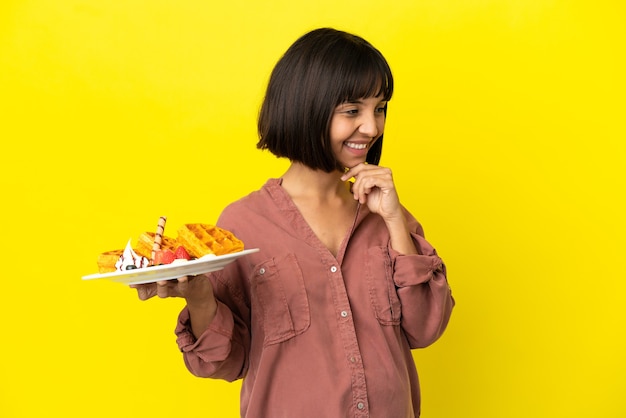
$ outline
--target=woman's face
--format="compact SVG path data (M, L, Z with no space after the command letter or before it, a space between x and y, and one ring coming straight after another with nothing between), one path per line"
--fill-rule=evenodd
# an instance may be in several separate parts
M364 98L351 102L345 102L336 107L331 120L330 129L330 139L333 152L336 159L342 166L350 168L366 161L367 153L374 142L383 135L385 120L385 109L386 103L381 96Z

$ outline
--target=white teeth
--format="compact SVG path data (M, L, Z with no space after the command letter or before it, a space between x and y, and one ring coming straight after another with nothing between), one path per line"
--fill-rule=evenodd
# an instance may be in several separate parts
M368 145L366 144L362 144L352 143L346 142L345 145L350 148L355 149L361 150L367 148Z

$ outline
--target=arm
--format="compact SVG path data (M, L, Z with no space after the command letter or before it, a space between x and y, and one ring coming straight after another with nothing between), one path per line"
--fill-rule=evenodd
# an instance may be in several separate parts
M390 235L390 244L391 248L400 254L419 254L419 250L416 246L410 232L406 218L400 210L400 214L394 218L384 220Z
M242 299L226 285L223 278L225 270L211 274L210 278L215 292L215 302L213 315L210 308L193 306L189 304L181 311L175 332L177 336L177 343L183 354L186 366L192 374L202 377L220 378L229 381L233 381L243 377L247 371L248 355L250 345L249 326L243 318L249 317L247 306ZM234 265L228 271L235 270Z
M346 172L341 179L345 181L351 177L356 178L352 189L354 198L382 217L390 235L389 252L393 262L393 277L402 308L402 326L412 348L425 347L439 338L447 326L454 303L447 281L445 266L431 245L424 239L422 229L418 222L401 206L390 169L373 165L359 164Z
M447 281L447 274L445 266L433 247L425 240L419 224L407 212L407 217L413 230L410 234L418 253L406 255L390 248L390 254L393 261L393 277L402 308L402 315L401 324L410 344L411 348L419 348L428 346L438 339L443 333L449 321L455 302Z
M352 177L356 178L352 188L353 196L359 203L367 205L371 212L376 213L382 217L389 231L391 247L402 254L417 254L418 250L413 241L403 208L400 204L398 195L395 186L391 170L387 168L368 164L360 164L348 170L342 177L343 182Z
M176 280L160 281L152 285L154 295L164 298L169 297L180 297L185 298L188 312L190 325L193 335L197 339L207 329L217 313L217 302L214 294L213 285L210 280L206 275L191 277L183 276Z
M230 381L242 378L247 369L247 354L249 350L249 329L242 316L249 318L249 314L238 315L234 312L249 312L247 306L240 297L231 296L238 293L223 284L222 278L223 270L207 276L203 275L190 278L184 277L174 280L131 286L137 289L139 298L145 300L155 296L164 297L184 297L188 305L180 313L175 331L179 348L183 354L186 366L195 376L218 378Z

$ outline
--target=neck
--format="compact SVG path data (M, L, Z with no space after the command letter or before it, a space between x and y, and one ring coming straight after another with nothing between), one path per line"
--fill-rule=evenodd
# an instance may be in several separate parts
M338 171L327 173L321 170L314 170L300 163L292 163L282 177L282 186L292 198L305 197L321 200L325 200L338 197L342 198L351 197L351 195L348 183L341 180L342 173Z

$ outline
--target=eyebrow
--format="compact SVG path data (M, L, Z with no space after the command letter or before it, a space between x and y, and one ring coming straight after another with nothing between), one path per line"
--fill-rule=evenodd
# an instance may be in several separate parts
M362 104L364 103L362 99L350 100L350 99L343 102L338 105L339 106L347 104ZM387 104L389 100L385 100L383 99L379 101L378 104Z

